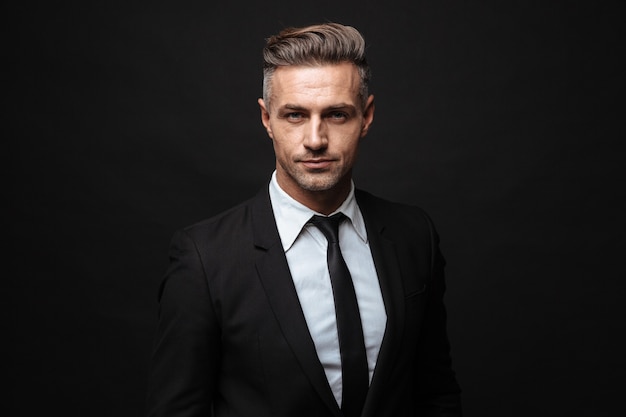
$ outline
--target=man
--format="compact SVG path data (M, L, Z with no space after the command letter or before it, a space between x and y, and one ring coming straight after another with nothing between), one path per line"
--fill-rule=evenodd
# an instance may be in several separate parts
M148 399L149 416L314 417L461 416L459 390L451 365L443 300L443 259L438 248L438 237L429 219L420 209L389 202L355 189L351 176L360 140L367 134L374 117L374 99L368 92L369 73L363 39L356 29L334 23L286 30L268 39L264 52L264 90L259 103L262 121L275 148L276 168L269 183L256 197L219 215L178 232L172 240L169 267L159 293L159 320Z

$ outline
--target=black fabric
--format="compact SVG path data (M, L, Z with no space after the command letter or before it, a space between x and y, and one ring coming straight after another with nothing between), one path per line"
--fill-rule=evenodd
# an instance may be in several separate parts
M267 183L254 198L218 215L185 228L173 235L170 262L159 292L159 314L146 405L149 417L194 417L211 415L221 417L345 417L336 401L310 335L276 225ZM385 331L361 417L439 416L461 417L460 390L452 370L446 329L444 261L439 250L438 236L427 214L418 208L390 202L356 188L355 197L362 214L387 316Z
M342 412L347 417L360 417L367 393L369 382L368 367L364 339L357 300L350 274L341 252L339 244L338 233L339 224L346 218L342 212L329 217L313 216L310 223L317 227L325 236L328 242L327 259L334 299L342 368Z

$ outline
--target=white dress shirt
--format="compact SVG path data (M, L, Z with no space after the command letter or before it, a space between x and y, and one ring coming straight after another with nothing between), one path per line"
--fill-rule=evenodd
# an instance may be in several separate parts
M341 406L342 390L341 365L333 295L326 258L327 241L323 234L315 226L307 224L313 215L322 215L296 201L281 189L277 182L275 171L269 186L270 198L280 237L301 306L320 361L323 366L331 388L339 406ZM339 228L339 241L342 254L351 274L360 312L368 363L370 382L372 377L385 329L387 319L381 292L368 241L364 221L354 195L354 183L346 200L334 213L341 212L349 219L342 222Z

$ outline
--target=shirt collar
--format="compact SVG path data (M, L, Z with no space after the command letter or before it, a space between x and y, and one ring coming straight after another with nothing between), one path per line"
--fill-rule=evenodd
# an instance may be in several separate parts
M287 194L279 185L276 178L276 171L274 171L269 185L269 191L271 203L279 234L283 247L286 252L293 244L301 232L303 228L313 215L322 215L300 203ZM330 215L341 212L350 219L350 223L359 237L363 242L367 242L367 235L363 218L354 196L355 187L353 182L351 182L351 188L347 197L337 210Z

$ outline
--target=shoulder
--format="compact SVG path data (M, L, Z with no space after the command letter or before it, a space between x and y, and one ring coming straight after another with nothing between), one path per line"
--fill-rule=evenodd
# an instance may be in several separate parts
M392 224L397 223L406 226L411 225L425 227L429 229L433 228L432 220L425 210L418 206L389 200L377 196L363 190L357 189L355 195L359 207L366 217L381 219L386 219L386 222Z
M255 208L263 198L261 191L257 196L251 198L215 215L188 225L177 230L174 234L173 239L189 239L194 242L198 250L206 252L220 253L227 248L231 249L235 245L244 243L248 237L252 240L252 234L253 212Z
M369 235L375 240L378 236L394 243L399 257L409 260L407 264L413 263L417 265L431 266L431 270L423 272L429 274L436 269L434 265L444 265L445 261L441 255L439 248L439 236L429 215L421 207L404 203L392 201L376 196L366 191L358 190L355 196L362 213Z
M209 232L215 232L225 228L231 228L236 225L242 225L250 215L251 199L250 199L212 216L186 226L181 230L191 235L202 234Z

